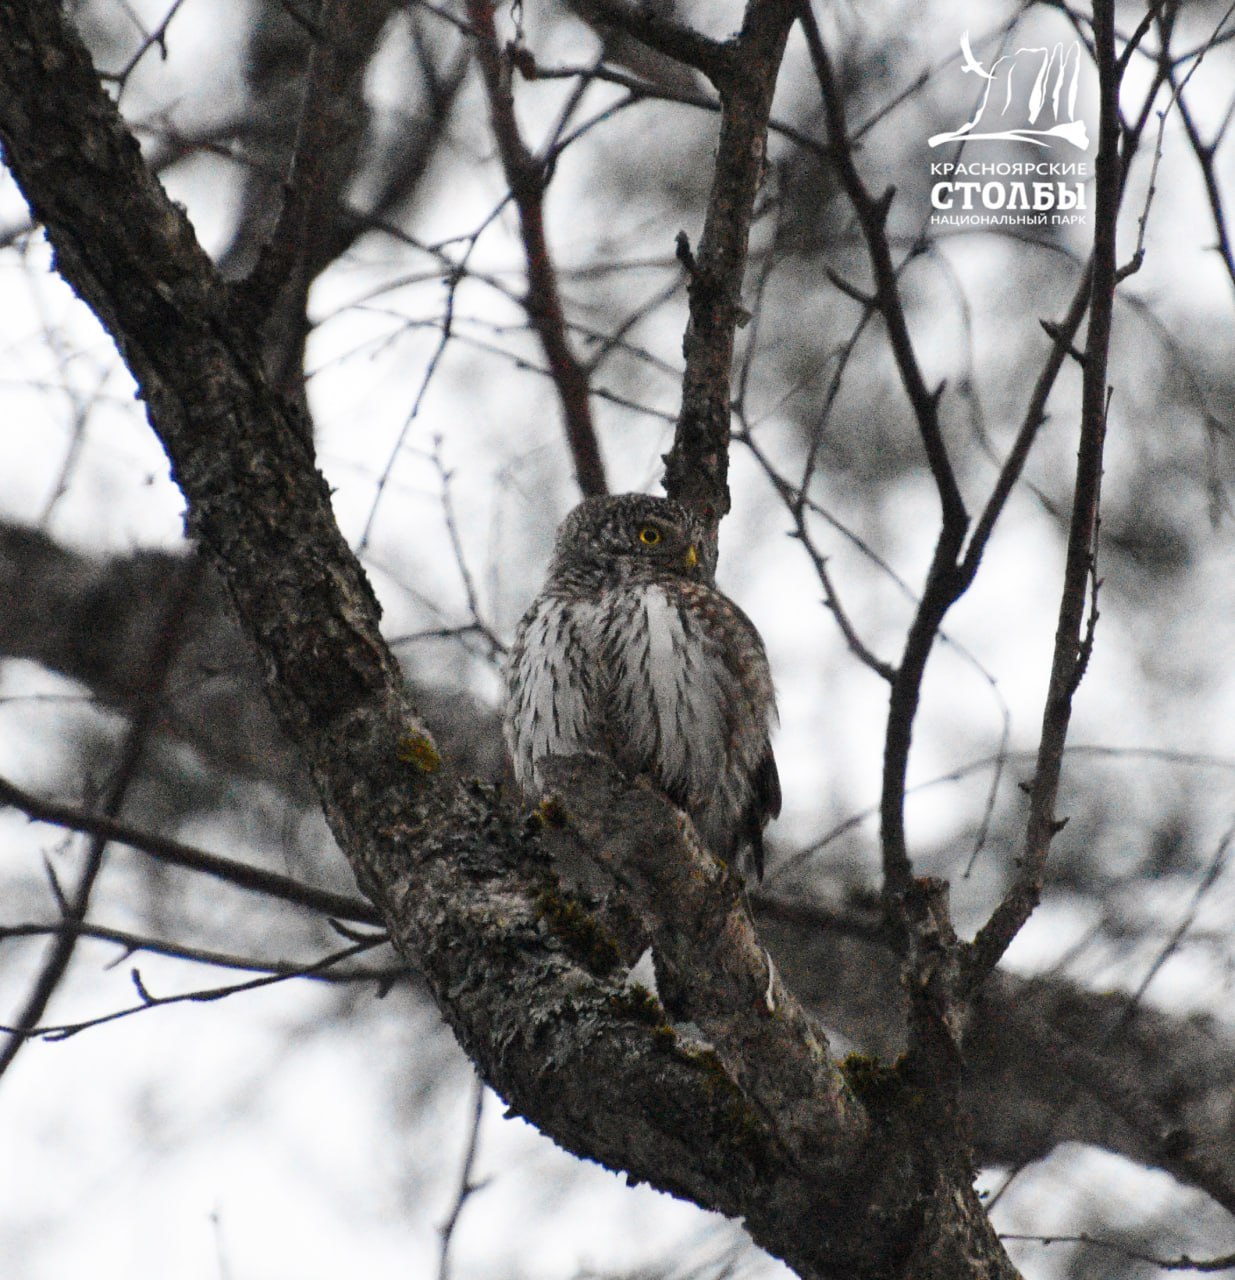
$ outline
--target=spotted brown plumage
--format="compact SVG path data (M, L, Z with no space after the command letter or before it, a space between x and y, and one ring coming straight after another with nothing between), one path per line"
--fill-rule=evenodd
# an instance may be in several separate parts
M547 756L597 752L607 755L630 777L646 775L691 817L702 840L727 861L746 851L759 878L763 871L763 828L780 811L780 784L768 736L777 712L763 640L745 614L710 582L700 551L704 529L684 507L665 498L628 494L585 499L561 524L544 586L518 625L506 669L508 695L503 727L518 786L530 797L538 797L543 785L540 764Z

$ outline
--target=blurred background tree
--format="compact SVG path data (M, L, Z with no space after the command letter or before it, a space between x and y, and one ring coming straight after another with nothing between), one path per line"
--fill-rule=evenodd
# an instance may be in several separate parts
M304 763L268 713L257 665L212 573L187 552L180 496L112 341L54 271L53 254L14 183L0 187L4 296L0 452L0 632L4 1019L0 1249L15 1277L320 1275L757 1276L779 1271L734 1225L563 1155L484 1092L420 981L384 946L318 811ZM269 383L304 414L340 525L381 598L386 630L443 756L468 777L502 779L497 713L503 645L540 579L556 523L585 489L657 490L682 399L682 338L717 149L717 94L702 71L635 36L691 28L720 41L743 23L738 4L647 5L534 3L500 9L489 85L468 6L362 0L91 2L71 16L147 160L259 326ZM1086 359L1083 300L1096 219L1091 148L1083 219L949 224L931 204L940 162L1038 160L1027 144L926 143L975 114L983 86L962 70L961 32L984 67L1023 48L1081 49L1079 116L1096 140L1099 106L1090 11L1059 4L938 3L834 6L819 14L832 84L796 27L781 67L744 284L733 380L732 514L720 526L719 579L767 636L782 709L777 748L787 801L753 905L764 945L843 1051L895 1059L907 1043L900 957L884 909L887 682L922 602L939 528L939 471L922 447L922 415L934 413L960 498L976 519L1002 475L1014 481L973 583L944 620L915 712L904 812L913 872L949 880L956 929L968 938L1017 893L1072 510ZM1041 902L966 1015L964 1097L987 1206L1025 1276L1146 1276L1235 1253L1235 1049L1231 1021L1235 720L1229 492L1235 261L1230 240L1231 7L1167 2L1118 8L1124 172L1116 262L1136 266L1114 292L1100 532L1085 595L1093 642L1073 712ZM520 155L490 110L508 88L533 194L520 202ZM906 380L900 321L931 407ZM1031 444L1021 474L1006 467L1018 437Z

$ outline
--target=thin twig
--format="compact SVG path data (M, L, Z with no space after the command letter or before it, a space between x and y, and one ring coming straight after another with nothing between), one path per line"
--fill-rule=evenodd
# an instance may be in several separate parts
M1225 12L1209 42L1198 51L1196 62L1176 91L1175 97L1185 132L1201 173L1216 235L1216 247L1231 283L1235 287L1235 250L1227 224L1226 213L1214 163L1218 144L1222 137L1226 122L1212 143L1207 144L1202 141L1191 112L1182 96L1182 88L1206 52L1217 43L1217 32L1235 9L1234 5ZM1173 70L1170 81L1175 84Z
M168 58L167 30L186 0L173 0L162 21L153 31L146 35L139 46L120 70L113 73L101 73L100 79L115 81L121 95L134 71L150 50L157 47L163 60Z
M42 1026L0 1026L0 1031L14 1036L17 1044L36 1037L49 1042L62 1041L85 1031L153 1009L175 1004L214 1002L228 997L315 974L385 943L383 936L357 943L291 972L268 974L243 982L171 996L157 996L149 991L136 968L130 971L130 977L139 996L140 1003L102 1015L72 1023Z
M488 640L490 660L504 652L505 646L483 619L474 579L466 559L453 502L452 487L453 473L446 467L442 457L442 439L440 435L433 439L432 461L438 476L443 517L455 562L463 586L472 623L470 628Z
M306 972L305 963L261 959L160 939L106 926L63 919L49 924L23 924L0 927L0 941L32 937L57 937L69 931L79 938L113 944L122 949L121 955L103 967L110 968L136 953L146 953L212 967L280 976L309 977L332 983L376 982L385 985L409 973L405 964L371 969L349 969L344 972Z
M1000 1233L1000 1240L1039 1243L1046 1246L1058 1244L1081 1244L1114 1252L1130 1260L1145 1262L1163 1271L1190 1271L1202 1273L1214 1273L1235 1270L1235 1253L1209 1259L1194 1259L1187 1255L1181 1255L1175 1258L1165 1258L1144 1252L1118 1241L1107 1240L1084 1233L1073 1235L1039 1235L1012 1233Z

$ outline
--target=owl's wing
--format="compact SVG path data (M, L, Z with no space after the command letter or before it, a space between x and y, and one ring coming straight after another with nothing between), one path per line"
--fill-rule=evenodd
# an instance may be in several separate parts
M712 844L722 856L731 859L744 853L747 862L761 881L764 870L763 831L770 819L778 815L781 808L780 778L770 743L770 731L777 719L774 692L765 648L756 626L740 608L720 592L712 590L708 595L701 614L710 621L713 634L721 637L720 652L727 675L723 683L727 738L725 767L703 819L703 826L719 828Z
M754 868L757 879L762 881L764 870L763 831L766 823L780 814L782 799L778 769L770 745L759 762L752 777L752 794L742 824L751 863Z

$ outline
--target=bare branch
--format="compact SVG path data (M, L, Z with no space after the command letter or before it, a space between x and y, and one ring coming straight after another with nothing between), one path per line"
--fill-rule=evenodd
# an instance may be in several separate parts
M185 634L190 602L200 588L203 565L198 557L184 562L175 589L168 595L150 653L145 685L138 692L113 775L100 806L104 819L115 819L138 774L141 760L156 721L167 677L174 664ZM0 1077L4 1074L39 1023L68 968L76 946L76 934L69 930L56 937L12 1027L3 1028L11 1037L0 1051ZM97 832L91 838L72 894L58 894L65 919L74 924L85 920L95 883L101 871L108 839Z
M1203 179L1216 237L1215 248L1219 255L1233 287L1235 287L1235 251L1227 221L1227 212L1221 192L1215 167L1216 153L1221 134L1212 142L1207 144L1202 140L1190 109L1182 96L1182 90L1184 81L1178 83L1175 90L1180 117ZM1203 54L1202 50L1197 62L1189 72L1189 77ZM1172 75L1173 86L1177 83ZM1230 14L1229 9L1223 20Z
M535 158L523 142L516 119L511 88L512 62L500 49L495 25L493 0L468 0L467 10L488 101L492 129L512 197L518 211L527 271L527 293L523 304L541 342L557 390L579 487L586 496L607 492L603 462L591 414L587 374L569 345L561 299L545 232L543 203L547 177L546 163Z
M18 788L6 780L0 778L0 805L18 809L34 820L89 834L98 841L120 843L167 863L216 878L244 890L263 894L322 914L369 924L380 923L380 918L371 904L363 900L306 885L280 874L204 851L172 839L142 831L111 818L90 814L71 806L37 797Z
M80 938L114 944L122 949L122 959L141 952L213 967L288 977L305 977L329 983L374 982L384 986L409 973L405 965L395 965L366 969L351 967L343 971L307 971L305 962L278 961L217 951L207 948L145 936L134 932L91 923L61 920L51 924L0 925L0 941L26 937L58 937L70 931ZM104 967L113 968L119 959Z
M940 501L941 523L921 600L907 636L901 659L892 680L885 741L881 810L881 836L885 892L890 913L898 914L914 875L905 836L904 797L911 740L926 664L943 618L966 585L956 565L969 522L942 432L938 412L942 389L928 390L914 351L886 231L886 218L894 193L890 189L877 199L869 193L854 161L841 91L808 0L800 0L799 13L826 111L828 136L837 173L857 216L871 265L875 294L868 300L883 317L901 381L915 418Z
M1123 1242L1105 1239L1088 1234L1043 1236L1017 1233L1001 1233L1001 1240L1040 1243L1046 1246L1058 1244L1081 1244L1109 1251L1131 1261L1146 1262L1163 1271L1189 1271L1201 1273L1214 1273L1235 1270L1235 1254L1207 1259L1195 1259L1183 1254L1174 1258L1161 1257L1133 1247Z
M714 526L729 511L728 470L731 383L735 330L746 318L740 302L755 200L764 176L771 105L783 51L794 16L793 0L750 0L740 35L723 47L727 71L710 69L721 95L722 113L713 179L703 228L688 271L689 320L683 342L686 363L681 404L672 448L666 458L665 488L669 496L695 508Z
M56 1025L0 1026L0 1031L15 1037L13 1043L23 1043L33 1037L52 1042L64 1040L90 1029L113 1022L153 1009L181 1003L207 1003L288 981L295 978L311 976L384 943L387 939L384 936L358 943L293 971L265 975L243 982L171 996L157 996L148 991L138 969L131 970L131 978L140 998L140 1003L78 1022Z
M450 1249L459 1220L468 1201L475 1193L486 1186L488 1180L474 1181L472 1173L479 1149L479 1136L483 1116L486 1087L478 1078L474 1083L472 1113L467 1142L456 1191L449 1213L440 1231L440 1246L438 1272L438 1280L450 1280Z
M1094 43L1099 75L1100 113L1098 154L1095 163L1095 202L1092 280L1083 372L1080 441L1059 615L1034 777L1030 787L1030 809L1021 864L1015 884L974 939L967 964L967 983L974 986L990 972L1039 901L1049 847L1060 826L1055 809L1074 692L1084 667L1085 650L1083 632L1087 592L1095 556L1108 397L1107 370L1117 276L1116 227L1124 181L1120 157L1119 74L1116 50L1113 0L1096 0L1094 8Z

